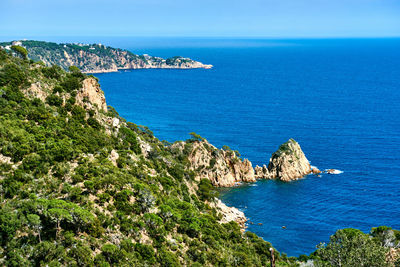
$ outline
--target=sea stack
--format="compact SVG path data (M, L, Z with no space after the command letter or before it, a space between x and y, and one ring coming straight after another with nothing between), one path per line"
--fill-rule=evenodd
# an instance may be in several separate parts
M287 182L301 178L311 173L311 166L309 162L305 156L299 144L293 139L289 139L286 143L282 144L277 151L272 154L268 167L264 166L262 167L256 166L255 170L255 174L257 178L271 179L278 179Z

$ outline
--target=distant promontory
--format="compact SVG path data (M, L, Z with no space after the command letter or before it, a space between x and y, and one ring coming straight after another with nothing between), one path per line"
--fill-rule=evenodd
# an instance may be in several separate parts
M0 43L0 45L6 49L11 49L11 46L22 46L27 50L29 58L35 61L40 61L48 66L57 65L66 70L71 66L77 66L82 72L89 73L96 73L115 72L119 70L138 69L191 69L200 68L209 69L214 67L185 57L177 56L165 59L158 57L150 56L146 54L142 55L137 55L127 50L106 46L102 44L95 44L69 43L61 44L50 42L27 40L21 41L16 41Z

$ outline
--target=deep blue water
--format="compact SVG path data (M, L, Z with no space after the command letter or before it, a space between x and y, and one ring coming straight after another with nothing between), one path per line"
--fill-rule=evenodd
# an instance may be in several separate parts
M108 44L129 49L134 52L163 56L183 55L214 65L213 70L137 70L98 75L108 103L116 108L122 116L135 123L148 126L161 139L171 141L189 138L188 133L193 131L205 137L216 146L228 145L240 151L243 157L250 159L254 165L267 163L272 152L291 137L297 140L311 163L321 169L334 168L345 172L339 175L308 176L304 179L290 183L270 181L260 181L254 184L222 190L221 197L225 203L240 208L255 224L247 228L270 242L279 250L293 256L312 252L320 241L329 241L329 236L339 228L352 227L368 232L372 226L387 225L400 230L400 39L276 40L180 39L148 39L139 41L127 38L122 40L108 40Z

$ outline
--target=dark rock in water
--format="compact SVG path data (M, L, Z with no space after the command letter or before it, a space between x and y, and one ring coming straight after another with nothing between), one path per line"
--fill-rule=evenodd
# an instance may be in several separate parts
M312 174L313 174L317 175L322 173L323 172L318 169L319 168L313 167L311 170Z

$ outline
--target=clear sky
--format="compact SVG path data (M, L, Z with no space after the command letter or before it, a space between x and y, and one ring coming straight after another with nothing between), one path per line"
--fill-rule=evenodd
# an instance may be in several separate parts
M1 0L0 7L0 36L30 37L51 36L188 36L217 37L370 37L387 37L400 36L400 0Z

